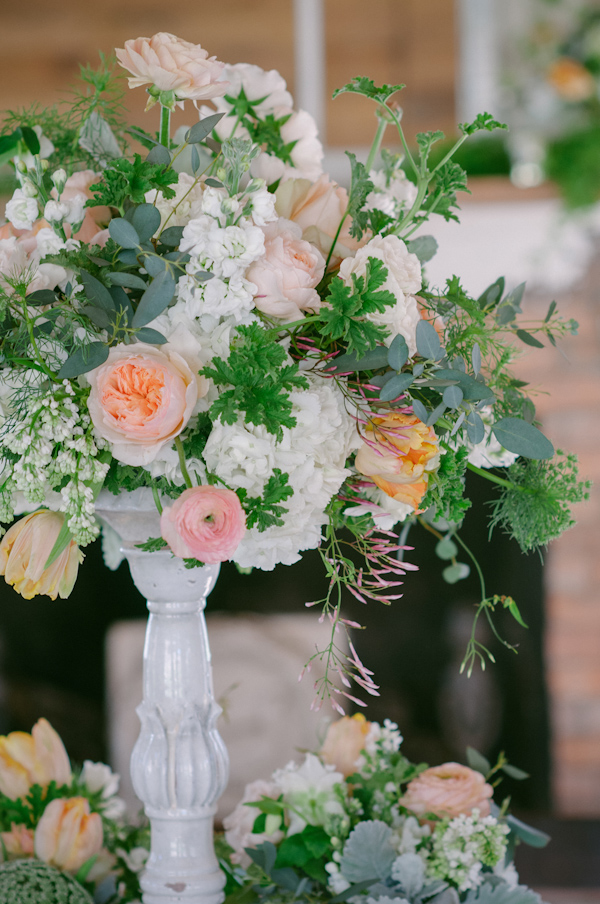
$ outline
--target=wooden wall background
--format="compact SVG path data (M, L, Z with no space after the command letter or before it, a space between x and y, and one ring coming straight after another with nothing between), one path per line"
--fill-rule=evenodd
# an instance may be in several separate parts
M294 91L293 20L292 0L104 0L100 5L74 0L23 0L19 3L0 0L0 109L12 109L38 102L45 105L55 103L76 79L79 64L98 62L98 49L108 54L131 38L166 30L198 44L225 62L249 62L280 71ZM454 121L454 75L455 71L454 0L325 0L327 39L327 95L356 75L367 75L377 82L402 83L409 85L402 96L408 134L433 127L451 131ZM370 143L374 126L371 106L367 100L346 95L328 104L328 141L329 145L358 146ZM143 90L139 89L126 95L132 117L139 120L147 97ZM190 121L194 111L188 106L182 121Z

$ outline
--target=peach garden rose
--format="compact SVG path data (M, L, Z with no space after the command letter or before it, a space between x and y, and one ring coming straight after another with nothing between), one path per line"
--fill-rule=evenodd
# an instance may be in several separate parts
M173 91L178 103L190 98L195 102L221 96L227 92L228 82L219 80L225 65L214 57L208 57L208 52L199 45L183 40L169 33L159 32L150 38L142 37L125 42L124 48L116 49L116 55L120 65L133 75L128 80L130 89L146 85L153 86L161 92Z
M419 817L423 817L427 814L433 814L441 818L448 817L453 818L462 814L469 814L476 808L482 818L490 814L490 800L493 795L493 790L482 774L460 764L451 762L427 769L409 783L400 803Z
M99 436L109 442L112 455L121 462L132 465L146 465L154 460L163 446L172 442L186 426L198 397L198 381L183 357L173 351L168 353L145 343L138 343L133 346L119 346L111 348L106 363L87 374L91 387L88 406L93 424Z
M64 517L61 513L41 510L29 515L12 525L0 541L0 575L4 576L7 583L26 599L31 599L37 595L47 595L54 600L59 596L64 599L70 595L76 580L79 566L83 560L83 555L73 539L48 568L44 568L64 523Z
M238 495L229 489L204 485L191 488L184 491L171 506L165 507L161 516L161 534L175 555L182 558L195 558L207 564L216 564L230 559L246 531L245 516Z

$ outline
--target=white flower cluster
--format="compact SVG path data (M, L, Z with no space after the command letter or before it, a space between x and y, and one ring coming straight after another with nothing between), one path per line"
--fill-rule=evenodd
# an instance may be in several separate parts
M432 851L428 864L428 872L435 877L453 882L461 892L476 887L482 883L482 866L494 867L505 856L507 844L508 826L499 822L493 815L480 818L478 809L474 809L471 815L462 814L450 820L444 820L436 825L432 838Z
M277 218L274 209L274 200L264 187L251 182L253 190L230 198L224 189L206 187L200 196L196 195L192 205L193 218L187 221L179 249L192 257L186 267L187 275L180 279L177 292L178 301L170 312L170 317L176 319L178 311L183 307L187 317L198 319L202 331L210 333L225 317L235 324L252 322L256 287L243 276L250 265L264 254L264 234L260 226ZM201 271L212 273L212 279L199 282L195 275Z
M103 816L109 819L120 819L126 812L126 802L118 796L120 776L112 771L108 765L102 763L85 760L80 778L91 793L101 792L101 804Z
M92 484L102 482L107 472L109 465L98 460L98 452L106 445L94 437L90 418L86 411L79 411L71 384L65 380L59 388L48 394L30 397L24 416L12 415L4 423L0 443L8 452L19 456L12 466L12 475L4 485L2 520L11 521L14 515L14 492L23 492L26 501L34 506L42 504L50 490L61 488L62 504L59 509L67 515L68 526L78 545L86 545L97 537L99 530L95 517Z
M369 177L375 188L368 195L364 206L364 210L378 210L395 219L399 217L403 209L411 207L417 196L417 187L407 177L403 169L399 165L391 171L379 170L370 170Z
M262 497L265 484L276 468L289 475L288 482L295 494L283 504L287 508L283 525L271 527L261 532L255 527L248 530L239 545L233 558L242 567L255 567L271 571L277 563L292 564L299 560L301 551L317 547L321 540L321 529L326 520L325 508L350 472L345 467L346 459L360 442L353 418L346 410L343 396L334 382L307 374L310 385L309 390L290 393L297 426L283 429L283 439L279 443L264 427L244 423L241 418L233 426L215 422L203 454L208 468L229 486L245 488L249 496Z
M290 822L287 832L288 837L302 831L306 825L323 826L329 835L336 835L343 823L347 833L350 824L339 796L347 794L343 775L335 770L334 766L323 764L317 756L309 753L300 767L294 762L290 762L284 769L278 770L273 774L273 780L281 790L285 804L289 808Z

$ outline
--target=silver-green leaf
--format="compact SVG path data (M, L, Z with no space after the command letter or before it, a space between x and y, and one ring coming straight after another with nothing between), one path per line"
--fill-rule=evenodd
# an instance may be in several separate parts
M493 424L492 430L499 443L507 450L524 457L538 460L551 458L555 452L552 444L537 427L519 418L507 417Z

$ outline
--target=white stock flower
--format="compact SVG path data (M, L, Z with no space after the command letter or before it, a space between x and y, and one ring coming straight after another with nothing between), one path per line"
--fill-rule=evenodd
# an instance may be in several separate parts
M173 198L165 199L162 193L155 190L148 191L145 196L146 202L155 205L161 215L161 227L185 226L188 222L201 214L202 208L203 184L187 173L179 173L178 184L169 186L176 192Z
M21 188L17 188L14 192L11 200L7 202L5 212L6 219L9 220L16 229L30 230L38 216L38 204L36 200L27 196Z
M62 202L52 199L45 204L43 216L45 220L51 223L57 222L61 222L68 216L70 209L68 202Z
M28 261L26 252L24 247L15 235L5 239L0 239L0 285L7 285L5 281L5 277L14 278L19 277L27 267Z
M421 265L415 254L409 252L404 242L394 235L382 236L377 235L358 250L355 256L346 258L340 265L339 275L346 285L351 286L353 274L360 277L365 275L367 264L370 258L381 260L388 272L387 278L380 289L390 291L396 300L396 305L386 307L382 313L367 314L367 318L372 322L386 326L390 333L385 343L390 344L396 334L400 334L405 338L411 356L416 353L416 328L421 318L416 300L413 296L421 287Z
M385 172L381 170L371 170L368 175L374 186L374 190L368 194L364 207L365 210L377 209L393 217L397 217L403 207L411 207L417 196L417 186L409 180L402 169L397 169L392 175L388 183Z
M95 792L102 791L102 797L107 798L113 796L118 792L120 776L112 771L108 765L102 763L85 760L83 766L81 778L90 792Z

